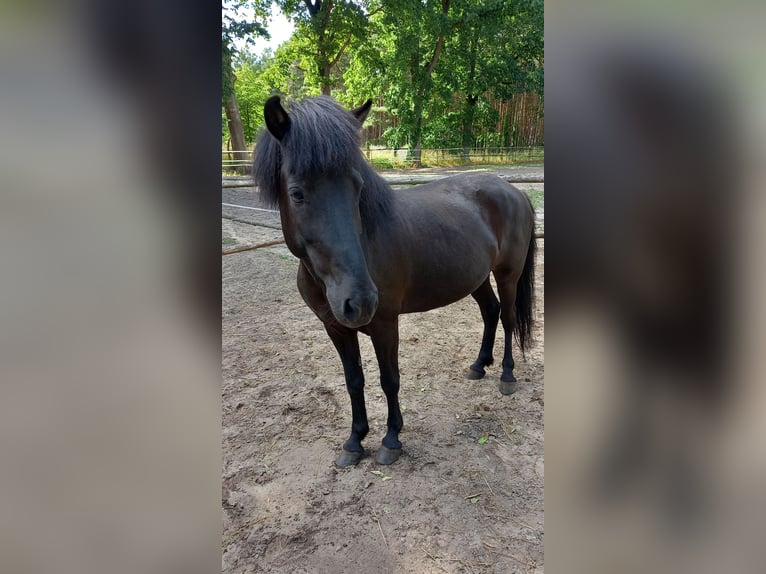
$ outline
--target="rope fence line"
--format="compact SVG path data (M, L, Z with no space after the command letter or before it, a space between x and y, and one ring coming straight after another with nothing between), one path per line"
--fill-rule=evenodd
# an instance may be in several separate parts
M226 219L235 222L253 226L258 226L273 229L281 232L282 230L281 225L273 225L240 218L229 216L222 214L222 219Z
M287 243L284 239L277 239L271 241L250 245L239 246L234 248L226 249L222 250L222 256L234 254L279 245ZM266 224L239 219L226 217L226 219L249 225L281 230L282 228ZM534 235L535 239L544 239L544 231L536 231Z
M435 176L431 175L392 175L384 178L389 184L404 186L434 182L451 176L453 174ZM222 255L229 255L284 244L284 238L257 244L240 246L235 248L222 250ZM510 183L531 183L544 184L544 175L502 174L497 175L502 179ZM222 182L222 189L254 189L255 185L249 177L227 177ZM256 207L222 203L222 206L263 212L278 213L278 210L268 209ZM237 218L224 216L224 218L241 223L281 230L278 226L255 222ZM538 239L544 239L544 230L537 230L534 236ZM223 152L227 153L245 153L243 152Z
M282 239L252 245L248 245L230 249L222 250L222 256L234 254L278 245L284 244L286 240ZM544 232L535 232L535 239L544 239Z
M266 242L253 245L249 245L223 250L222 251L222 256L227 255L258 249L282 244L286 243L284 239L275 240Z
M259 211L273 213L279 213L278 210L262 208L250 206L246 206L227 203L222 203L223 206L236 208L243 209ZM242 186L237 186L240 187Z

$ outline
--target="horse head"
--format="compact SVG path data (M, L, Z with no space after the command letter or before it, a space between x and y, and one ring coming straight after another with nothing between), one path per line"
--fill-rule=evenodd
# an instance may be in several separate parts
M278 202L286 242L291 252L299 258L310 273L322 286L335 319L344 326L355 328L368 324L377 310L378 291L368 271L365 250L364 224L360 210L360 199L365 185L357 162L363 161L358 144L359 130L371 107L371 100L349 113L329 98L313 98L295 107L290 115L282 106L279 97L274 95L263 107L267 130L279 144Z

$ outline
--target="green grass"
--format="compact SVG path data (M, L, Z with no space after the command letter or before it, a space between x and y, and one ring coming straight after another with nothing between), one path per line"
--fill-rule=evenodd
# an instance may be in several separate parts
M378 169L394 169L394 165L391 159L387 158L373 158L370 162L373 168Z
M231 237L226 236L222 238L222 245L226 246L230 246L235 245L239 242L237 240Z
M544 209L544 191L535 189L525 189L524 191L528 196L535 210Z
M528 165L541 164L544 160L544 147L531 148L520 148L511 150L496 148L471 150L468 159L464 158L461 150L454 149L450 150L423 149L421 153L421 161L422 167L451 167L475 165ZM362 150L364 155L375 168L380 169L406 168L411 166L411 162L406 161L400 150L399 156L391 149L381 149L371 148Z

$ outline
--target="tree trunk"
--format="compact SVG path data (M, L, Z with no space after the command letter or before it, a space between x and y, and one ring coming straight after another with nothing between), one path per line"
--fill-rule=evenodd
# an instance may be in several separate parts
M231 62L230 55L227 53L224 59L225 72L229 83L228 88L225 92L224 104L224 108L227 120L227 124L230 136L231 146L235 160L247 160L247 148L245 140L241 117L234 87L236 77L231 67ZM235 169L238 173L245 174L250 174L250 167L246 165Z
M443 30L439 35L430 61L421 68L419 64L419 56L414 53L411 68L412 77L419 79L420 87L416 90L413 109L413 129L411 133L409 157L414 168L421 168L423 110L430 94L430 84L433 71L438 62L445 40L445 34ZM442 0L442 13L445 17L449 11L451 0Z
M420 135L418 135L417 143L411 150L411 163L412 167L417 168L422 168L422 144Z
M474 29L469 45L469 53L471 58L466 86L466 95L465 106L463 116L462 143L463 150L462 155L463 161L468 162L470 155L470 148L473 147L473 139L472 128L476 104L478 100L478 96L472 95L475 90L475 81L479 28Z
M318 65L320 78L320 87L322 95L331 96L331 86L332 82L331 75L331 65L326 61Z
M470 158L470 150L473 146L473 135L472 130L474 115L478 98L477 96L467 95L465 102L465 108L463 116L462 145L463 149L462 156L463 161L467 162Z
M424 105L424 101L425 95L421 96L416 96L414 104L413 115L413 126L408 154L408 160L414 168L418 168L422 167L422 129Z
M227 123L231 139L231 147L235 152L233 155L236 160L247 160L247 150L241 118L237 101L236 94L232 93L226 101L224 106L227 119ZM236 171L243 174L249 174L249 166L237 166Z

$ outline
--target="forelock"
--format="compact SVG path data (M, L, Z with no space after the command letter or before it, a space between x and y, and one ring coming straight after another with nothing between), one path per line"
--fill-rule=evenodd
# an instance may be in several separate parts
M291 119L291 127L282 142L284 150L291 171L296 174L309 177L324 173L336 171L344 171L354 166L360 156L360 124L354 116L329 97L321 96L293 104L288 111Z

